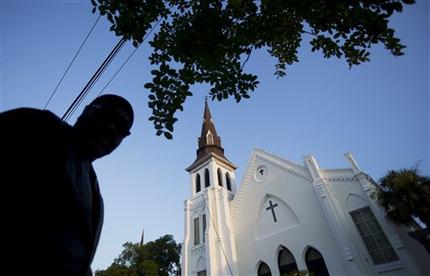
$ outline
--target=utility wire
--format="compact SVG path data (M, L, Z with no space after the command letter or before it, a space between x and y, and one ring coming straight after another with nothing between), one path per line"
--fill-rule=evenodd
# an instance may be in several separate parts
M112 55L110 59L109 60L96 77L88 87L85 92L79 99L71 111L69 116L68 116L67 120L70 119L71 115L75 112L77 108L82 102L92 88L100 77L104 72L109 65L122 47L125 43L126 41L124 40L121 44L121 41L116 45L117 47L115 51Z
M65 113L62 117L62 120L68 121L73 113L74 113L76 109L87 95L91 89L113 59L126 42L125 38L123 37L114 48L109 55L90 80L85 86L69 107ZM104 90L124 66L136 51L137 51L138 47L137 47L126 60L117 71L107 84L102 90L99 95L103 93ZM157 22L145 36L142 42L147 38L150 33L154 30L157 25L161 22L162 18L160 18Z
M71 67L76 58L86 42L93 30L97 24L101 16L100 14L99 16L95 22L86 36L84 40L80 46L78 50L71 61L68 66L57 85L52 93L49 98L44 107L44 111L48 105L55 94L66 75Z
M139 46L134 49L134 50L128 57L120 67L111 78L107 83L102 89L97 96L97 97L101 95L107 87L117 75L122 69L128 61L134 54L138 49L140 46L139 44Z
M231 268L227 257L222 243L220 238L218 232L211 214L210 211L209 207L203 195L203 201L204 201L208 211L209 216L216 233L218 239L221 246L222 252L226 260L227 264L228 267L231 275L233 276L232 270Z
M162 18L160 18L147 34L144 37L142 41L127 58L116 72L99 93L97 97L101 95L107 87L117 75L131 58L146 39L152 32L159 23L161 22Z
M125 39L123 37L116 45L114 48L95 73L90 80L86 85L81 92L77 97L63 116L62 120L63 119L66 121L70 119L71 115L75 112L76 108L80 105L83 100L100 77L125 43Z
M69 107L65 113L62 118L62 120L67 121L69 120L71 116L82 101L86 96L90 90L94 85L119 51L122 48L126 41L124 37L116 44L114 48L108 56L97 70L96 72L82 90Z

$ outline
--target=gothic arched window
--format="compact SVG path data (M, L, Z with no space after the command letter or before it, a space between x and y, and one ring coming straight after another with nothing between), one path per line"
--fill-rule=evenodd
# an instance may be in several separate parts
M305 259L308 272L313 275L318 276L327 276L330 274L329 273L325 264L325 262L320 252L313 248L309 248L306 253Z
M222 179L222 173L220 168L217 169L218 184L219 186L223 186Z
M228 190L231 191L231 182L229 173L227 171L226 176L226 185Z
M209 145L215 144L214 143L214 141L212 133L209 131L206 136L208 146Z
M210 186L210 180L209 171L206 167L205 172L205 188Z
M258 268L258 276L270 276L272 275L269 267L266 263L262 262L261 262Z
M280 274L282 276L284 276L294 272L298 272L298 268L294 257L290 251L286 248L284 247L283 246L279 252L278 259L278 263Z
M200 192L201 188L201 185L200 176L198 173L196 176L196 193Z

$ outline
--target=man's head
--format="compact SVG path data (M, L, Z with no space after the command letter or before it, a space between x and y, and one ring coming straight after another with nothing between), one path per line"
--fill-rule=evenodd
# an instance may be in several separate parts
M74 126L81 144L83 152L91 161L104 156L112 152L130 132L129 131L133 123L134 116L132 107L128 101L118 95L107 94L94 99L90 104L86 106L83 112L79 117Z

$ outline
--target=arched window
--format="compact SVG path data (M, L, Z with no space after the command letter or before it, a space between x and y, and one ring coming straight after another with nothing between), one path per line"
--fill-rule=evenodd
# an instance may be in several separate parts
M222 179L222 173L220 168L218 168L217 171L218 180L218 184L219 186L223 186Z
M206 136L208 146L209 145L210 145L214 144L213 137L212 133L209 131Z
M205 188L210 186L210 182L209 171L206 167L205 172Z
M197 269L196 267L197 275L198 276L204 276L208 275L206 273L206 263L205 258L201 257L200 257L197 263Z
M279 253L278 258L278 263L280 274L282 276L288 275L290 273L299 271L294 257L290 251L286 248L282 247Z
M271 272L269 267L266 263L262 262L261 262L258 268L258 276L271 276Z
M226 174L226 185L228 190L231 191L231 185L230 176L228 172Z
M313 248L309 248L306 253L305 260L306 258L306 263L308 272L313 275L318 276L327 276L330 274L329 273L325 264L325 262L321 254L317 250Z
M201 188L201 185L200 176L198 173L196 176L196 193L200 192Z

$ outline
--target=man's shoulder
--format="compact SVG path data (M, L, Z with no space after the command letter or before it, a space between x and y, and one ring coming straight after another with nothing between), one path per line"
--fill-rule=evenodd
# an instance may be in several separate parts
M41 127L63 127L67 128L69 126L64 122L56 115L50 111L37 109L33 108L24 107L11 110L0 113L0 123L1 127L13 126L20 127L24 127L24 126L32 128Z
M50 111L37 109L35 108L24 107L22 108L18 108L10 110L0 113L0 117L3 119L13 119L26 118L30 120L40 119L53 120L60 120L60 118Z
M16 144L22 142L33 144L37 143L41 144L60 143L69 137L71 132L72 127L58 117L53 112L31 108L19 108L0 113L0 133L2 133L2 137L1 139L10 144Z

